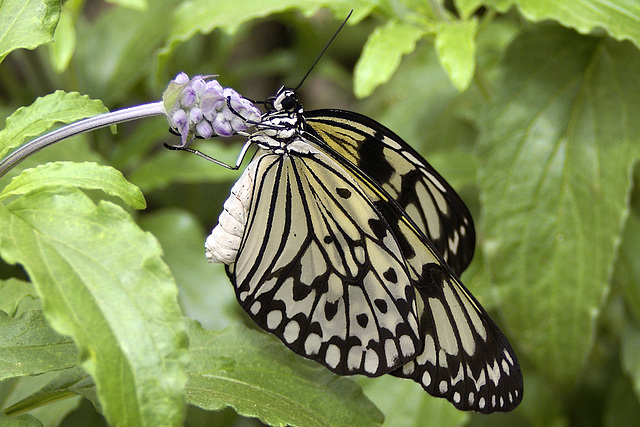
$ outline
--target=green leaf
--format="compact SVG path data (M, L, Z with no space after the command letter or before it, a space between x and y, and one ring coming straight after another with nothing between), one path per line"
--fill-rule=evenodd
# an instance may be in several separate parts
M100 164L104 164L108 161L99 153L93 150L92 143L93 139L89 134L84 133L59 141L54 144L48 146L44 149L36 152L32 154L14 167L1 179L3 185L7 185L11 179L20 175L23 171L41 166L47 163L56 162L73 162L78 163L87 162L92 162ZM109 131L97 131L106 133Z
M450 426L465 425L470 418L469 413L457 410L451 403L444 399L434 397L425 392L423 388L416 382L387 375L377 378L366 378L360 381L366 394L385 414L385 426L417 427L425 425L427 419L428 425L439 426Z
M636 322L640 322L640 261L637 254L640 253L640 218L635 208L627 218L616 265L614 280L619 283L623 291L624 299L630 313L635 318Z
M403 55L413 52L417 41L425 34L424 30L403 22L392 20L377 28L369 37L364 47L363 52L355 67L354 74L354 91L357 97L365 97L371 94L376 87L388 81L399 65Z
M623 370L630 379L632 383L636 398L636 399L640 400L640 329L635 325L628 324L625 328L621 336L621 362Z
M50 323L59 333L71 336L80 348L83 366L95 379L103 410L110 423L134 425L178 425L182 420L184 408L182 388L186 379L183 371L186 342L183 322L177 301L177 290L168 269L161 259L161 251L153 236L140 230L120 207L104 201L97 206L81 191L73 188L41 189L18 198L6 206L0 205L0 254L8 263L19 263L23 265L42 299L45 315Z
M10 51L21 48L33 49L40 45L51 41L61 12L61 4L59 0L4 0L0 5L0 63Z
M160 52L159 61L162 66L166 63L169 57L179 44L189 39L198 32L207 34L216 28L221 28L231 34L235 32L241 24L250 20L294 8L299 9L306 17L314 14L322 7L327 7L331 9L336 17L344 19L352 8L354 12L349 21L352 25L358 22L370 13L374 6L372 2L365 0L358 0L349 3L342 0L271 0L235 2L231 2L224 0L192 0L181 4L176 13L168 42Z
M119 171L107 166L102 166L92 162L75 163L67 162L50 163L26 170L18 176L12 179L11 183L0 193L0 201L10 196L29 194L46 188L65 187L102 190L107 194L118 197L131 207L135 209L144 209L146 204L143 194L136 186L128 182Z
M578 2L571 0L483 0L484 4L493 7L504 13L515 4L525 17L534 21L542 21L550 19L554 19L566 26L574 28L580 33L588 34L601 27L617 40L631 40L636 46L640 47L640 6L637 0L617 0L613 1L591 0L582 0Z
M2 411L7 414L16 414L42 407L51 408L50 404L64 400L69 400L76 396L83 396L89 399L97 409L101 406L97 398L95 384L90 376L80 367L73 367L62 372L35 392L27 396ZM61 411L68 409L63 407ZM73 401L69 404L75 405Z
M640 417L640 403L637 396L629 383L629 381L626 377L620 376L609 389L607 394L607 398L603 405L605 405L602 425L609 427L636 426Z
M74 10L77 6L72 2L68 1L63 7L59 22L58 23L54 37L54 42L48 45L51 63L52 67L57 73L61 73L65 71L75 51L76 41L75 18L76 10Z
M34 376L27 376L4 381L2 384L10 384L9 393L5 394L6 400L1 405L4 413L15 417L19 414L26 412L34 416L46 426L55 426L60 425L62 420L79 406L82 397L67 390L64 394L59 393L55 396L42 393L50 384L60 382L59 378L68 376L68 372L81 371L85 377L89 375L78 366L61 371L54 371Z
M508 329L518 332L521 354L557 383L570 387L580 372L594 338L594 323L607 291L623 223L628 211L627 202L632 166L637 158L640 145L640 84L636 77L640 64L640 53L629 43L619 43L607 38L584 37L558 26L542 25L518 37L509 48L503 65L505 74L497 83L497 94L480 121L481 127L479 172L484 216L484 254L490 278L503 292L502 312Z
M6 280L0 280L0 311L3 311L13 317L16 313L21 302L27 298L35 298L36 294L31 283L13 278Z
M443 67L447 72L451 81L456 89L462 92L468 88L474 75L475 69L475 62L476 48L475 39L477 27L477 21L473 19L466 21L456 21L449 23L441 23L436 34L435 45L439 60Z
M70 123L88 117L94 116L108 111L100 101L90 99L87 95L83 96L77 93L66 93L62 91L56 91L55 93L38 98L34 103L27 107L21 107L6 119L6 126L0 133L0 157L4 156L8 151L19 146L28 138L41 135L51 128L55 123Z
M32 310L26 312L18 318L12 318L0 311L0 381L8 378L29 375L35 375L54 370L61 370L73 366L77 363L77 349L72 340L61 336L51 329L40 310Z
M166 260L176 280L180 294L180 301L186 317L198 320L206 329L223 329L238 320L234 313L240 308L237 302L234 290L225 272L223 264L211 264L206 261L204 247L205 238L211 232L212 224L205 232L194 216L187 211L174 209L165 209L143 217L139 224L143 229L152 233L162 245Z
M219 410L231 405L240 415L258 418L265 423L275 426L295 425L300 426L369 426L382 424L383 416L363 394L359 386L351 380L334 375L319 365L302 360L272 336L242 327L231 327L221 331L206 331L194 322L190 322L190 346L192 353L187 390L189 403L208 410Z
M33 416L29 414L24 414L14 417L9 417L0 412L0 422L3 426L8 427L42 427L43 425L38 419Z
M460 16L464 19L469 18L476 10L482 6L482 0L455 0L454 2L456 6L456 10L460 13Z

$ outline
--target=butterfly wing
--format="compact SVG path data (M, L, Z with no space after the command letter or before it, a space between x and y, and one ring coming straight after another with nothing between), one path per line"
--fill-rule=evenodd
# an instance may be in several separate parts
M305 111L304 115L307 131L344 158L352 163L372 180L378 183L391 198L395 200L425 235L429 238L443 258L458 276L470 264L475 248L475 232L472 218L465 204L451 187L420 154L389 129L367 117L350 111L328 109L322 110Z
M421 333L424 345L419 355L400 369L392 372L392 375L416 380L429 394L450 400L458 409L489 413L500 411L504 412L512 410L521 402L523 395L523 383L522 374L514 351L506 338L478 302L456 278L442 268L430 268L431 284L418 287L420 305L424 307L421 316Z
M305 113L306 128L295 141L273 140L272 151L259 151L249 216L235 264L226 267L241 305L263 328L277 335L284 343L299 354L322 363L335 373L376 376L387 372L419 382L432 395L448 399L459 409L483 412L509 411L522 401L522 376L515 354L501 331L456 277L470 263L476 239L470 214L456 193L415 151L389 130L364 116L335 109ZM279 129L279 122L272 123L270 131ZM266 144L267 133L259 136Z
M488 413L500 411L510 411L521 402L523 394L522 374L515 353L506 338L479 303L458 279L456 275L442 258L435 247L412 220L380 185L346 159L335 158L349 172L385 218L390 230L396 237L417 292L420 317L420 331L423 347L416 358L390 374L397 376L414 379L431 395L448 399L459 409Z
M277 154L260 149L252 162L256 162L254 188L247 222L235 263L226 269L235 288L238 301L251 317L263 328L279 337L289 348L305 357L318 361L339 375L362 374L370 376L382 375L410 361L421 348L415 292L397 242L384 217L353 179L334 160L304 141L290 143L287 148L296 155Z

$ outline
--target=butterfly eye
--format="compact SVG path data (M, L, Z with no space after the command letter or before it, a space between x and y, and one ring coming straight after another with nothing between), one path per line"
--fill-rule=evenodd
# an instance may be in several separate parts
M294 94L289 94L284 98L282 99L281 104L282 109L286 111L293 111L295 108L297 104L297 100Z

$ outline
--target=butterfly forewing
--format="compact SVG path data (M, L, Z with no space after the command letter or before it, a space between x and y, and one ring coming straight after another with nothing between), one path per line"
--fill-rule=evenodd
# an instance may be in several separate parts
M379 184L401 207L426 236L431 240L438 251L458 276L468 266L473 256L475 245L475 231L471 216L465 204L450 186L430 165L425 159L391 130L365 116L352 112L340 110L316 110L304 112L304 117L308 132L314 134L327 145Z
M382 375L411 360L421 348L415 292L399 246L384 217L353 179L332 158L303 141L288 144L289 156L259 151L253 161L257 162L254 188L249 217L235 263L227 268L240 304L260 326L276 335L290 348L303 356L316 360L338 374Z

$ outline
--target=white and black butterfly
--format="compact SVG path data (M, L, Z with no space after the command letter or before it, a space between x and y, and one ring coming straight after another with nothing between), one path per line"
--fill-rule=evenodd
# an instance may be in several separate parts
M430 394L448 399L459 409L483 412L510 411L521 402L523 394L522 375L515 354L504 335L457 277L471 262L475 245L475 233L471 216L462 200L440 175L403 140L381 124L356 113L339 110L304 111L293 89L283 88L265 103L268 108L247 141L259 147L249 166L235 186L218 225L206 243L209 260L225 262L240 305L263 328L279 337L290 349L307 358L315 360L337 374L392 375L414 379Z

